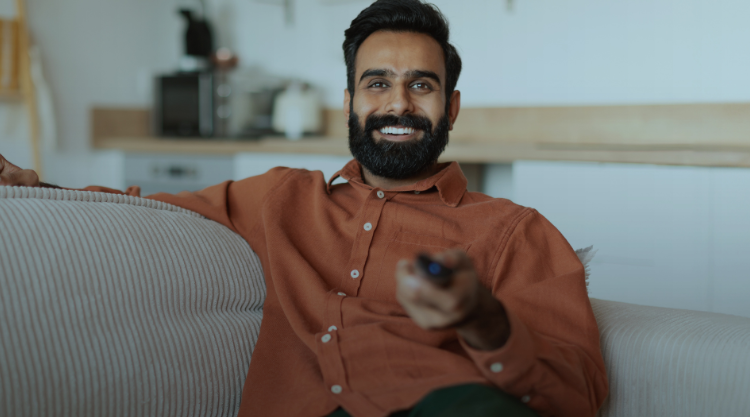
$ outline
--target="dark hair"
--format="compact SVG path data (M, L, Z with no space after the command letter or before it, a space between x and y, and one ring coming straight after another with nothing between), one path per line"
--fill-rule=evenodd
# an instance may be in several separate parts
M347 68L347 88L353 97L355 84L356 70L355 66L357 52L361 45L369 36L378 31L411 32L422 33L430 36L438 42L443 49L446 71L446 83L445 88L447 103L450 103L450 99L458 81L462 67L462 61L455 47L449 43L449 25L447 20L437 7L428 3L424 3L420 0L378 0L361 12L352 22L350 26L345 32L345 40L343 45L345 61Z

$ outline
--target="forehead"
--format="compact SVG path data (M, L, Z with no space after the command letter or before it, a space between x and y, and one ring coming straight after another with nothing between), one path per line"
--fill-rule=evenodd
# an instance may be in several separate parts
M372 34L363 42L358 51L356 61L356 77L358 81L362 73L369 69L388 69L393 71L397 74L402 74L410 70L432 71L438 74L441 80L445 80L445 71L444 53L439 43L430 36L422 33L381 31Z

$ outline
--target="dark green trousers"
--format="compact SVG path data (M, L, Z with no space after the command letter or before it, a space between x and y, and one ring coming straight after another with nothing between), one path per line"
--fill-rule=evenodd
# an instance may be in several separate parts
M478 384L467 384L440 389L434 391L421 400L413 409L394 413L390 417L524 417L538 417L533 411L517 399L495 388ZM340 408L328 417L350 417L349 413Z

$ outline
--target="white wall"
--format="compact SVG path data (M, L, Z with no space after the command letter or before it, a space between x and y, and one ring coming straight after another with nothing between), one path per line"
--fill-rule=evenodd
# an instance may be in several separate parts
M172 0L27 0L31 31L41 49L47 78L54 93L61 149L76 151L88 149L89 133L89 108L96 104L131 106L144 106L151 102L149 79L154 72L175 67L180 51L180 23L175 13L176 3Z
M745 52L750 40L750 29L745 18L750 14L750 2L742 0L633 0L629 1L575 0L563 1L515 0L515 11L507 12L504 0L433 0L451 21L454 41L464 58L465 70L459 84L465 106L548 105L746 101L750 99L750 85L746 76L750 71L750 55ZM278 73L311 80L325 88L328 106L340 107L345 83L345 71L341 49L344 30L368 1L347 1L326 5L320 0L297 0L296 23L291 27L285 26L281 7L244 0L214 0L214 9L230 27L224 41L239 51L245 62L262 65Z

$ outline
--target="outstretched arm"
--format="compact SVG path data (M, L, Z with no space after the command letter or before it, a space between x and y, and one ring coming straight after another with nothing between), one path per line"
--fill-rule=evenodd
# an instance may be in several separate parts
M532 209L518 224L507 243L500 248L491 277L479 278L465 252L449 251L433 258L455 271L451 287L443 288L432 285L410 260L401 261L397 270L397 298L416 324L426 329L455 328L459 335L459 340L484 376L502 390L519 398L542 416L578 417L595 415L607 393L607 380L599 344L599 333L586 291L583 267L565 238L545 219Z
M196 192L182 192L175 194L159 193L148 196L147 198L168 203L194 211L208 218L224 225L236 232L251 229L260 218L260 211L265 198L272 193L276 186L291 175L295 170L279 167L271 170L264 174L238 181L227 181ZM32 170L24 170L13 164L0 155L0 186L19 186L61 188L56 186L39 182L38 175ZM100 192L140 197L140 186L131 186L124 192L114 189L98 186L89 186L78 191Z

